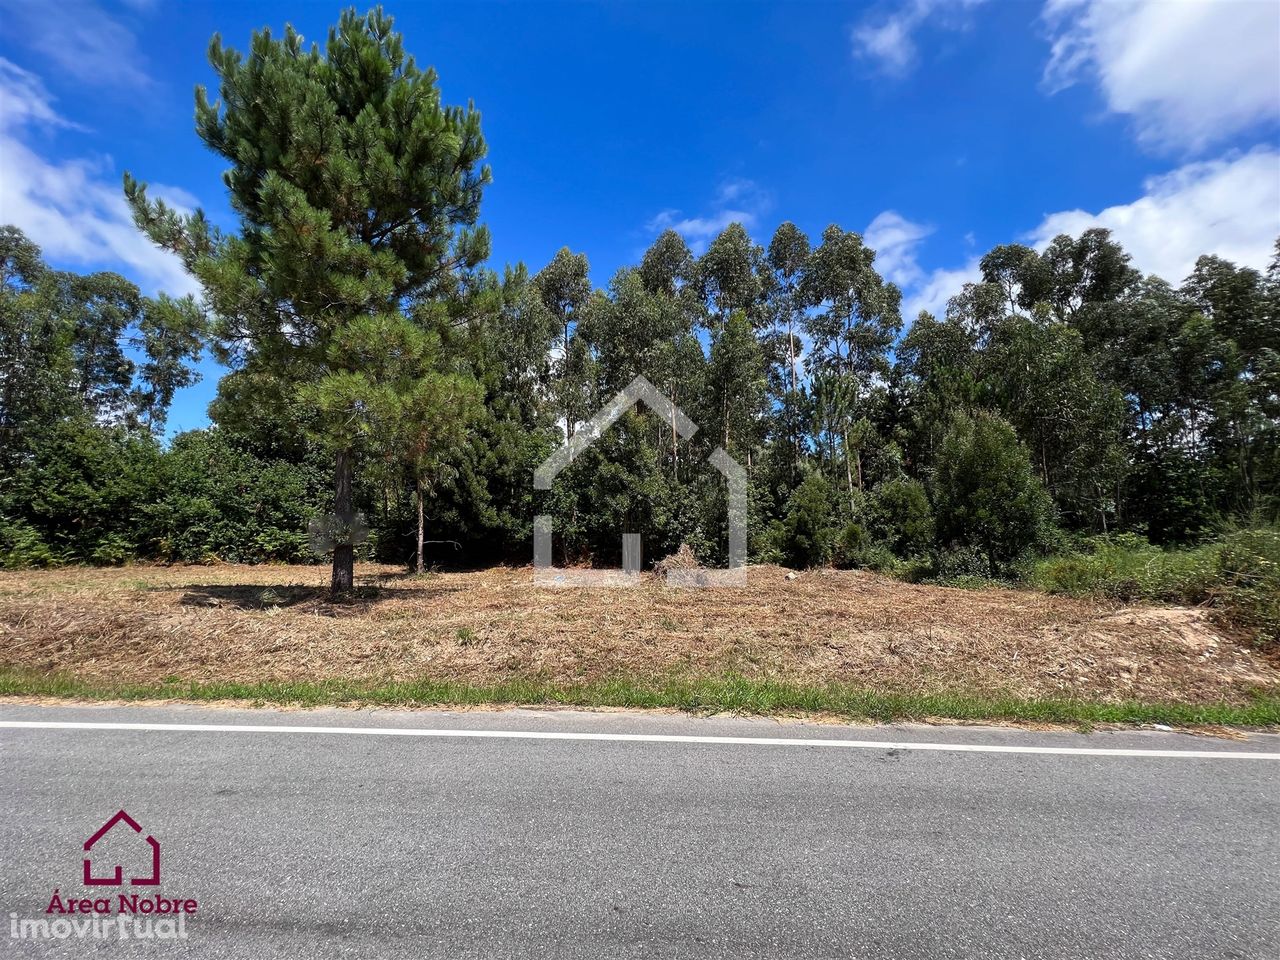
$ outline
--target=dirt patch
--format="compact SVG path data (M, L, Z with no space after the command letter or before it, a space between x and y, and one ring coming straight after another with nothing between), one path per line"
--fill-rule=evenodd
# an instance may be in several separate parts
M1254 690L1280 690L1280 669L1192 608L1133 608L1014 590L966 590L907 584L861 571L812 571L792 577L777 567L752 567L746 589L680 590L653 578L625 592L600 588L535 588L529 567L411 577L394 567L360 566L355 598L339 605L328 601L325 568L290 566L133 567L0 574L0 666L59 671L97 681L157 681L446 680L488 684L522 677L569 684L624 674L640 678L731 673L803 683L843 682L893 692L966 692L1041 697L1075 696L1106 702L1130 700L1243 703Z

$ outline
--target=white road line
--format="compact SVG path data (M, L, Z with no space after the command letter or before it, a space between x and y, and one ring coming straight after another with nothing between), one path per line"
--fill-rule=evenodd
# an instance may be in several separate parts
M0 728L25 729L172 732L179 733L241 733L376 736L439 738L505 739L708 744L743 746L819 747L870 750L903 750L978 753L1193 759L1280 761L1280 752L1209 750L1179 750L1030 746L960 743L934 743L808 738L784 738L532 731L364 727L109 722L32 721L0 720Z

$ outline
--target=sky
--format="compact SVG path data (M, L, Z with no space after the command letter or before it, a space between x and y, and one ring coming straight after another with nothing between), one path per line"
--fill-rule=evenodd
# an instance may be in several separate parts
M493 236L493 268L523 260L535 272L563 246L588 255L597 287L638 257L662 229L673 227L698 251L726 224L740 220L761 244L787 219L817 239L828 223L863 232L882 273L904 290L904 317L945 310L946 300L977 275L977 259L997 243L1047 244L1056 234L1109 226L1140 269L1178 283L1205 252L1264 269L1280 230L1280 4L1272 0L897 0L865 4L826 2L663 3L391 2L385 4L418 62L435 66L446 103L473 102L481 112L494 177L481 209ZM201 207L221 226L234 228L221 180L224 163L205 148L193 130L193 88L215 82L205 56L212 34L243 50L255 28L293 26L321 44L342 7L338 3L61 0L58 4L0 0L0 222L21 226L59 269L120 271L149 294L199 292L173 257L155 249L132 225L119 186L126 170L182 209ZM170 413L169 432L202 427L220 370L206 359L201 383L180 392Z

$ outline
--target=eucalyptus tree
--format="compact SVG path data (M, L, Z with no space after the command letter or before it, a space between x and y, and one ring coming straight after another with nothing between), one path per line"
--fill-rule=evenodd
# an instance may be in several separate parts
M712 342L708 367L711 390L711 402L715 414L717 439L730 455L740 459L748 466L752 464L756 447L762 440L762 427L767 401L767 376L763 352L744 311L736 309L726 321L722 333Z
M11 470L23 446L23 441L34 426L56 418L70 398L69 384L75 381L67 327L59 320L57 284L52 284L39 247L14 226L0 227L0 464Z
M979 265L984 283L998 286L1005 309L1005 315L1012 315L1030 313L1034 303L1034 298L1045 286L1043 274L1044 266L1038 254L1031 248L1021 244L998 245L981 258Z
M999 326L978 364L989 402L1013 425L1031 453L1037 473L1064 515L1078 527L1094 526L1106 533L1119 509L1120 489L1124 476L1125 405L1120 390L1100 379L1078 329L1057 321L1040 322L1014 315Z
M588 310L593 294L586 255L573 253L566 247L560 249L549 263L533 279L543 305L560 331L555 360L555 391L560 413L564 418L566 439L572 438L578 423L589 414L588 352L584 339L575 336Z
M306 389L317 410L314 429L334 459L334 511L339 535L334 538L332 589L339 593L353 586L352 487L357 458L388 388L370 372L371 366L393 367L395 345L409 342L407 305L453 297L463 276L489 255L489 233L477 224L483 188L490 182L479 115L473 108L442 105L435 72L418 66L381 8L362 15L348 8L329 32L325 46L307 45L291 25L278 40L266 29L253 33L247 56L213 37L208 56L219 81L219 99L211 102L203 86L196 89L196 130L206 145L230 164L223 177L239 229L225 234L200 211L185 216L146 195L145 187L126 173L125 190L137 223L158 245L177 253L202 286L214 315L221 360Z
M872 423L861 407L854 382L829 370L819 370L812 378L815 429L820 446L825 446L830 469L842 468L847 503L851 516L857 513L857 496L854 491L862 492L864 488L862 452L873 431Z
M800 285L805 301L813 309L806 317L806 329L812 341L811 358L815 370L829 370L851 380L859 394L866 392L874 381L887 375L890 367L889 352L901 327L899 308L902 295L895 285L886 283L874 267L875 251L865 246L860 235L833 225L824 230L822 242L811 254Z
M812 249L808 237L791 222L785 222L776 229L767 251L767 262L770 270L767 288L767 303L771 327L765 338L766 347L772 355L772 371L776 380L773 388L781 397L779 416L782 435L786 438L791 482L796 482L798 466L801 456L801 431L799 373L801 349L797 331L803 319L804 307L799 286Z
M701 400L701 390L705 377L705 357L693 331L703 310L696 281L696 262L683 238L673 230L667 228L644 253L638 272L657 309L667 318L661 325L667 330L667 338L658 351L655 371L644 371L674 404L692 414L692 404ZM674 414L667 426L672 476L678 478L681 444Z
M708 371L711 402L719 436L726 447L730 446L736 427L740 428L738 439L745 453L752 446L746 434L757 418L755 389L743 391L736 388L742 384L754 382L759 351L753 331L761 320L760 306L764 292L764 278L767 271L763 251L751 238L741 223L733 222L717 235L697 262L698 289L703 301L710 342ZM736 367L740 361L750 365L741 370Z
M1216 256L1201 256L1180 291L1192 315L1191 322L1204 329L1195 369L1203 406L1210 413L1204 434L1224 475L1231 478L1230 508L1245 514L1258 510L1263 501L1263 482L1276 480L1268 468L1280 439L1280 331L1275 324L1274 301L1277 293L1257 270L1238 266Z
M874 267L875 251L865 246L861 236L832 224L824 232L822 242L808 258L800 284L801 295L810 309L804 321L811 343L808 357L812 373L824 378L829 422L839 430L841 450L856 455L865 436L851 437L852 427L866 417L865 409L870 391L887 383L891 371L890 352L901 326L899 311L901 293L895 285L886 283ZM847 464L845 482L851 502L855 485L854 468Z
M743 311L754 325L757 319L756 310L762 294L763 252L752 240L741 223L733 222L711 241L706 251L697 261L696 272L699 290L710 317L715 321L710 326L713 338L720 333L733 311Z
M440 484L452 481L457 475L461 448L467 439L470 427L482 411L483 392L479 382L467 373L446 373L430 370L414 378L402 399L392 436L404 451L413 475L416 512L416 548L414 566L417 573L424 572L424 550L426 526L425 505Z
M1066 234L1055 237L1039 257L1039 263L1028 270L1024 282L1024 298L1030 302L1045 302L1057 320L1075 322L1088 335L1090 326L1105 323L1105 317L1135 284L1141 280L1141 274L1131 266L1129 255L1110 237L1110 231L1102 228L1090 228L1075 239Z
M692 254L684 240L675 230L667 229L662 232L644 254L639 268L639 272L645 286L651 293L674 297L684 289L695 276L695 263Z

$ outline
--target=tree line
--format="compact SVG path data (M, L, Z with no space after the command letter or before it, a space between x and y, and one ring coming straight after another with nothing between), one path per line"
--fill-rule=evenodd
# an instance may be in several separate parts
M179 257L204 290L202 300L145 297L121 276L54 271L15 227L1 232L0 349L0 564L15 566L72 562L301 560L332 554L334 590L350 588L355 555L411 564L529 561L534 513L554 515L557 563L619 563L623 532L641 532L651 561L687 545L705 563L723 563L727 543L725 489L708 456L720 446L749 470L749 545L752 561L1010 576L1028 559L1090 536L1132 532L1158 544L1199 543L1231 525L1275 524L1280 501L1280 252L1265 273L1206 255L1178 285L1140 273L1105 229L1058 237L1043 250L1003 244L981 258L981 280L955 292L943 316L902 317L901 292L881 276L862 235L832 224L818 238L784 222L763 245L732 223L698 255L672 230L597 290L585 254L562 250L536 274L521 265L494 272L479 207L490 176L478 111L442 105L434 73L409 57L388 16L345 12L322 50L294 34L255 33L247 56L212 41L218 100L197 89L197 135L229 164L225 178L237 229L174 211L126 174L125 191L141 230ZM646 376L700 427L689 439L646 408L631 411L541 493L532 489L534 467L639 373ZM205 344L231 371L219 382L209 428L159 442L166 410Z

